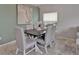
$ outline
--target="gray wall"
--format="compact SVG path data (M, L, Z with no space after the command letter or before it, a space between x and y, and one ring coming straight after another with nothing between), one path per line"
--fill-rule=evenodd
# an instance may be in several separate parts
M5 42L11 41L15 39L15 33L16 19L16 5L0 5L0 35L2 38L2 40L0 40L0 44L7 43Z
M45 12L58 12L58 23L57 30L58 32L61 31L70 27L74 27L79 26L79 5L67 5L69 4L65 5L61 4L63 5L55 5L51 4L53 5L49 4L51 5L46 5L40 6L40 19L42 19L42 14Z
M16 23L18 23L16 19L17 15L16 14L17 10L16 12L16 5L12 5L8 4L10 5L0 5L0 37L2 37L2 40L0 40L0 44L6 43L10 41L15 40L15 29L16 25L23 27L27 26L25 25L20 24L22 25L18 24ZM33 23L34 23L39 20L39 8L33 7L32 20L34 20Z
M40 9L38 7L34 7L33 10L32 16L33 24L35 24L38 20L39 22L40 14Z
M40 7L40 19L41 21L42 19L42 14L45 12L58 12L58 19L59 21L58 22L57 31L62 31L64 29L68 29L66 28L72 27L79 26L79 5L44 5ZM9 41L11 41L15 39L15 27L17 22L16 21L16 5L0 5L0 35L2 38L2 40L0 40L0 44L5 43ZM39 14L39 9L37 8L33 9L33 10L35 14L33 14L33 17L34 23L37 18L39 21L39 16L38 18Z

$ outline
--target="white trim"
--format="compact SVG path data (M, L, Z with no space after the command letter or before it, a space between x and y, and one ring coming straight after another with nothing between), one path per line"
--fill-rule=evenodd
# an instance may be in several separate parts
M17 41L15 40L4 44L1 44L0 47L10 44L15 43Z

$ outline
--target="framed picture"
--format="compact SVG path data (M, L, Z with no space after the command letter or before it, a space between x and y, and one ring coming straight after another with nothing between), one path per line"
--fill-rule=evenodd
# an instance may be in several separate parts
M20 4L18 5L17 5L18 17L18 24L31 24L32 22L32 8L31 7L27 5Z

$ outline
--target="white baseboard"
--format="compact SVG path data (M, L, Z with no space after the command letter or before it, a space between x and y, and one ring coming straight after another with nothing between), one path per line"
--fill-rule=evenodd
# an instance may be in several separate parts
M0 45L0 47L11 44L16 42L16 40L13 41Z

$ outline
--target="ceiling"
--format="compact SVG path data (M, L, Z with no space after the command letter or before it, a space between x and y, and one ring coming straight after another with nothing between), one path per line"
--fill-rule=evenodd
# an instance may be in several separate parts
M32 4L32 6L39 7L39 8L49 6L53 6L55 4Z

